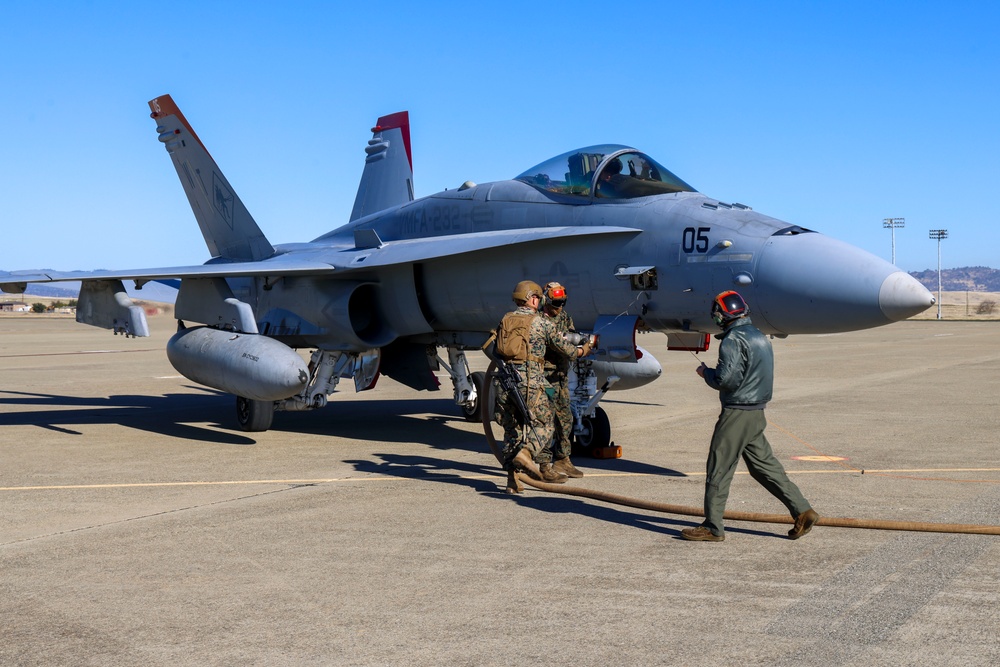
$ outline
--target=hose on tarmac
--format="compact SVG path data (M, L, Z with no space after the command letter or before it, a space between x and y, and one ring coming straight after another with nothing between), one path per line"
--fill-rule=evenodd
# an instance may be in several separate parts
M955 524L833 517L821 516L815 525L820 526L884 530L965 534L1000 535L1000 526L969 524ZM663 513L685 516L704 517L704 511L700 508L640 500L616 494L560 484L551 484L535 480L518 471L517 479L524 484L546 492L587 498L603 502ZM503 461L501 449L492 430L493 410L486 408L495 404L495 396L492 380L495 364L491 363L486 375L484 390L480 398L480 406L485 435L491 451L502 465ZM794 519L787 515L731 511L726 511L723 516L726 520L782 524L794 524Z
M924 532L1000 535L1000 526L965 524L954 524L885 520L830 517L821 516L815 525L835 527ZM520 472L516 474L521 482L543 491L588 498L605 502L658 512L678 515L704 517L704 511L699 508L646 501L610 493L583 488L539 482ZM724 512L724 519L736 521L788 524L794 524L794 520L788 515L771 514L731 511Z

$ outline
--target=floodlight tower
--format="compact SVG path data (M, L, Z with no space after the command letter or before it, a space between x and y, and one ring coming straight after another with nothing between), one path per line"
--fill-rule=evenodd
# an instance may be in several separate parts
M948 230L944 229L940 229L936 230L930 230L929 234L929 238L938 240L938 285L937 308L937 319L942 320L941 307L941 293L942 289L941 284L941 240L947 238L948 234Z
M883 228L888 228L891 230L892 242L892 248L891 261L894 266L895 264L895 229L905 227L905 218L883 218Z

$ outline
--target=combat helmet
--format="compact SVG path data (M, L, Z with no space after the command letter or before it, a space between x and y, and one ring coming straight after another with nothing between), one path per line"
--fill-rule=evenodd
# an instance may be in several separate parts
M518 283L514 289L512 295L513 300L519 305L524 303L532 296L542 297L543 291L541 287L535 282L530 280L525 280Z

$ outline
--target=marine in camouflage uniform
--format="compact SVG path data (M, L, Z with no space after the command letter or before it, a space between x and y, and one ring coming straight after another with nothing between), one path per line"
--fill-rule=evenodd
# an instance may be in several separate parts
M531 423L526 425L521 422L521 416L512 396L506 394L501 396L500 417L504 432L503 456L505 468L512 470L516 465L515 459L523 448L533 461L538 461L543 472L548 469L553 476L566 480L565 476L551 473L551 450L547 460L544 454L552 440L554 433L554 415L552 397L555 393L544 372L544 358L548 351L568 359L589 353L589 346L579 348L565 340L552 321L539 315L537 310L541 295L541 288L534 283L529 283L538 290L528 289L525 300L516 300L518 306L513 315L532 315L527 344L527 360L516 360L512 362L522 378L517 388L531 413ZM515 288L515 297L519 292Z
M545 358L545 376L555 391L553 402L555 432L551 452L543 453L544 460L554 460L556 470L575 478L583 477L583 473L574 467L569 459L572 448L572 437L575 421L571 410L568 382L571 360L563 355L547 351ZM545 301L542 311L546 319L552 322L561 336L576 329L572 319L564 308L567 296L564 286L557 282L550 282L545 287Z

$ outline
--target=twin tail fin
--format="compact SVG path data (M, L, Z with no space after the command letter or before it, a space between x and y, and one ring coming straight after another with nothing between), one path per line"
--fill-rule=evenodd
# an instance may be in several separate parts
M151 116L157 123L157 132L172 160L212 257L238 261L254 261L266 259L274 255L274 250L218 166L170 96L164 95L149 101Z

